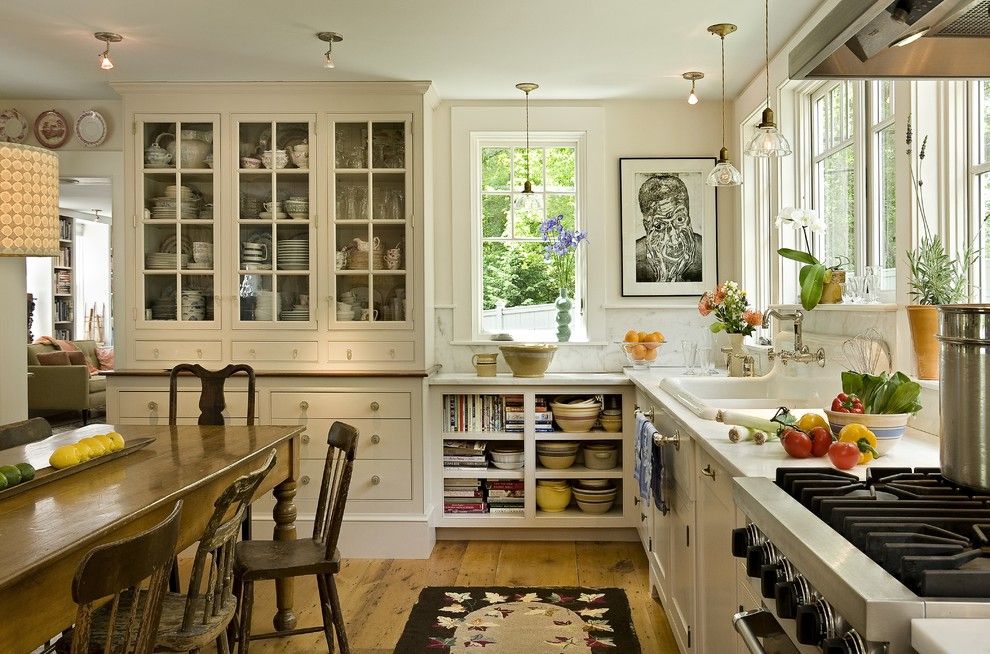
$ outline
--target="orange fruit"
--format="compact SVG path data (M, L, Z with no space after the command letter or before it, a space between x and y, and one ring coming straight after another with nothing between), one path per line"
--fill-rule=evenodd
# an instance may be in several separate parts
M652 343L659 343L663 342L663 337L661 333L656 331L646 334L646 339L641 339L641 342Z
M632 348L632 355L634 359L638 361L646 359L648 350L644 345L640 344Z
M647 332L643 332L642 331L638 332L638 341L642 343L647 341L649 336Z
M639 342L639 335L637 331L633 330L628 330L624 337L624 341L628 343L635 343Z
M645 354L645 360L650 361L655 361L658 355L659 348L655 347L647 347Z

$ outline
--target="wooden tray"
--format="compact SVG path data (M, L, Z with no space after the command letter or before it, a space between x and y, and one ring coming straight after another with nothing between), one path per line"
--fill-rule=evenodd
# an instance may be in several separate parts
M48 483L53 482L68 476L124 456L143 448L154 442L156 438L150 437L148 438L139 438L128 441L123 449L64 469L56 469L50 466L36 470L36 475L32 480L18 484L0 491L0 500L7 498Z

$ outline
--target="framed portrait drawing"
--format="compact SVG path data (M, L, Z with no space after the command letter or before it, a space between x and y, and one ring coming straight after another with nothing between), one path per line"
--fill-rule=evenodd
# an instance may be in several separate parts
M698 296L717 284L717 222L716 189L705 184L705 180L717 160L713 157L692 158L620 158L621 238L622 296Z

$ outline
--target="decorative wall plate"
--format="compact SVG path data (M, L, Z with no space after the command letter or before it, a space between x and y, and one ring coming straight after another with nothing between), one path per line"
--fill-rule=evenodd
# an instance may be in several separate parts
M107 125L103 116L98 112L94 110L87 110L78 117L75 123L75 134L86 147L95 147L101 145L107 137Z
M0 142L23 143L27 135L29 130L27 121L21 113L12 108L0 110Z
M36 138L41 145L50 149L56 149L62 147L68 139L70 134L70 130L66 118L59 112L53 109L41 113L37 118L34 124L34 133Z

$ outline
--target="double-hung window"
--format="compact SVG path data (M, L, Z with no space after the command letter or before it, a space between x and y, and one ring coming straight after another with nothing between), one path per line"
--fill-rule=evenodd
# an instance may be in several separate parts
M531 139L528 159L524 140L496 138L477 141L477 181L474 191L475 219L479 222L477 232L480 236L480 334L509 333L519 340L556 340L556 301L560 292L546 257L539 225L548 218L563 216L563 225L569 229L582 229L580 162L582 141L578 139ZM572 340L583 340L586 336L584 313L585 281L583 251L579 248L573 288L565 289L573 300L572 319ZM532 184L533 196L526 198L522 192L527 175Z
M828 228L815 245L817 257L828 265L839 265L852 274L863 274L867 266L880 268L883 290L893 290L896 253L895 158L897 150L896 143L893 82L888 80L864 82L847 80L823 85L811 94L811 159L813 208L824 218Z
M990 301L990 81L984 80L972 83L971 110L970 171L971 223L974 235L979 234L979 240L973 245L981 247L976 296L983 302Z

